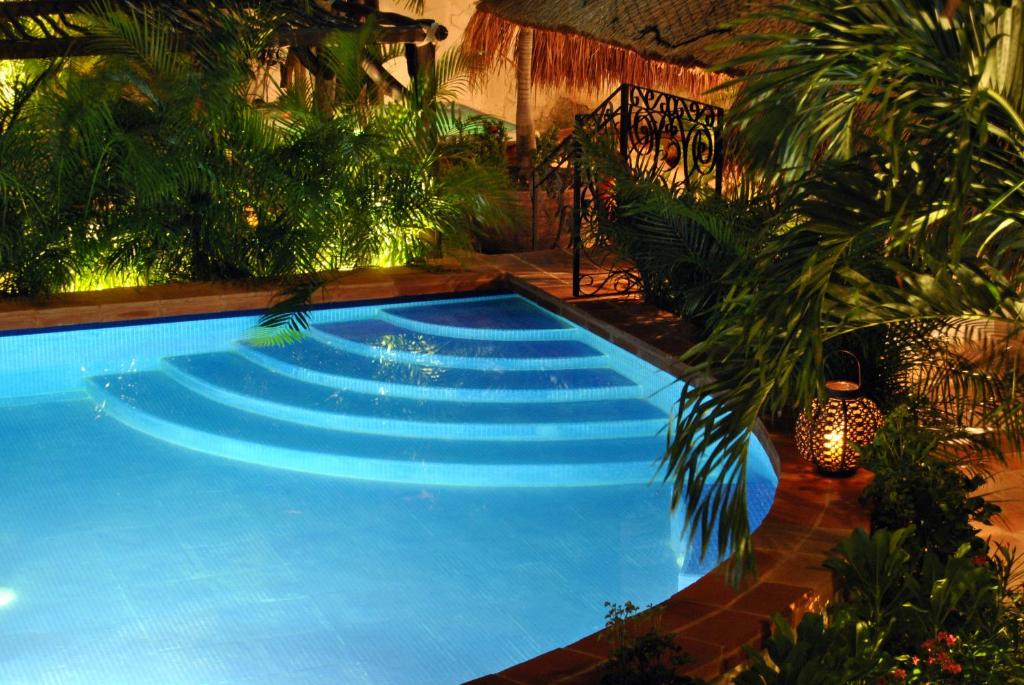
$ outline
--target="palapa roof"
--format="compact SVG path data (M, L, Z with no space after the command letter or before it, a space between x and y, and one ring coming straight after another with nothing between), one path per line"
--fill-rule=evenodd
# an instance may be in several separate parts
M533 71L534 83L559 87L584 85L594 87L622 81L684 89L695 95L728 80L728 74L712 72L707 68L743 55L745 46L728 39L735 32L760 32L762 19L738 27L724 25L742 15L752 6L752 0L479 0L465 37L464 48L495 64L513 50L520 26L535 28ZM761 8L765 0L753 0Z

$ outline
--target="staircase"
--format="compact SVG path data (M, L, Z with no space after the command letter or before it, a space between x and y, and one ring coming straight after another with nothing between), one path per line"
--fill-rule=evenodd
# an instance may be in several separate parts
M402 304L382 307L372 316L316 323L302 341L282 347L257 347L242 341L229 350L164 358L159 369L128 374L95 376L87 380L88 391L107 416L155 438L202 453L264 466L338 477L418 484L470 486L575 486L649 482L663 448L667 417L677 393L670 376L514 295L445 304ZM494 321L505 321L504 328L491 327Z

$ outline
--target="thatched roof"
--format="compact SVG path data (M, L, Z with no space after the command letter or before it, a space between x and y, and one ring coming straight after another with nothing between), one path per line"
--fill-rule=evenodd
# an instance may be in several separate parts
M555 86L600 86L623 81L684 89L695 95L726 80L728 75L711 72L706 68L742 55L741 45L728 41L732 30L722 25L742 15L752 0L480 0L465 36L464 48L494 63L509 55L522 25L535 29L533 75L534 83ZM747 24L742 31L756 31L759 27Z

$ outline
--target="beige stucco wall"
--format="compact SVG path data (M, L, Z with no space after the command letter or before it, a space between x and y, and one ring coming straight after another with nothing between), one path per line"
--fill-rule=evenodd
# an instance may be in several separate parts
M515 121L516 105L514 63L510 54L505 61L505 68L485 74L478 85L459 96L460 103L482 112L511 122ZM535 88L533 94L533 109L536 126L539 132L549 126L570 127L573 114L589 111L605 97L608 93L594 92L580 92ZM415 16L433 19L448 28L449 37L438 45L440 55L461 45L464 31L475 9L475 0L423 0L423 12ZM381 0L381 9L410 15L414 14L403 4L394 0ZM389 67L398 78L407 81L404 63L391 63Z

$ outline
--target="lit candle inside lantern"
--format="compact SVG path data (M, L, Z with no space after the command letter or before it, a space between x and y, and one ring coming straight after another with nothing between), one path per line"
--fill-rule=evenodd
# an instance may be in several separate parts
M822 436L824 452L827 456L841 459L844 447L844 434L842 430L836 429L827 432Z

